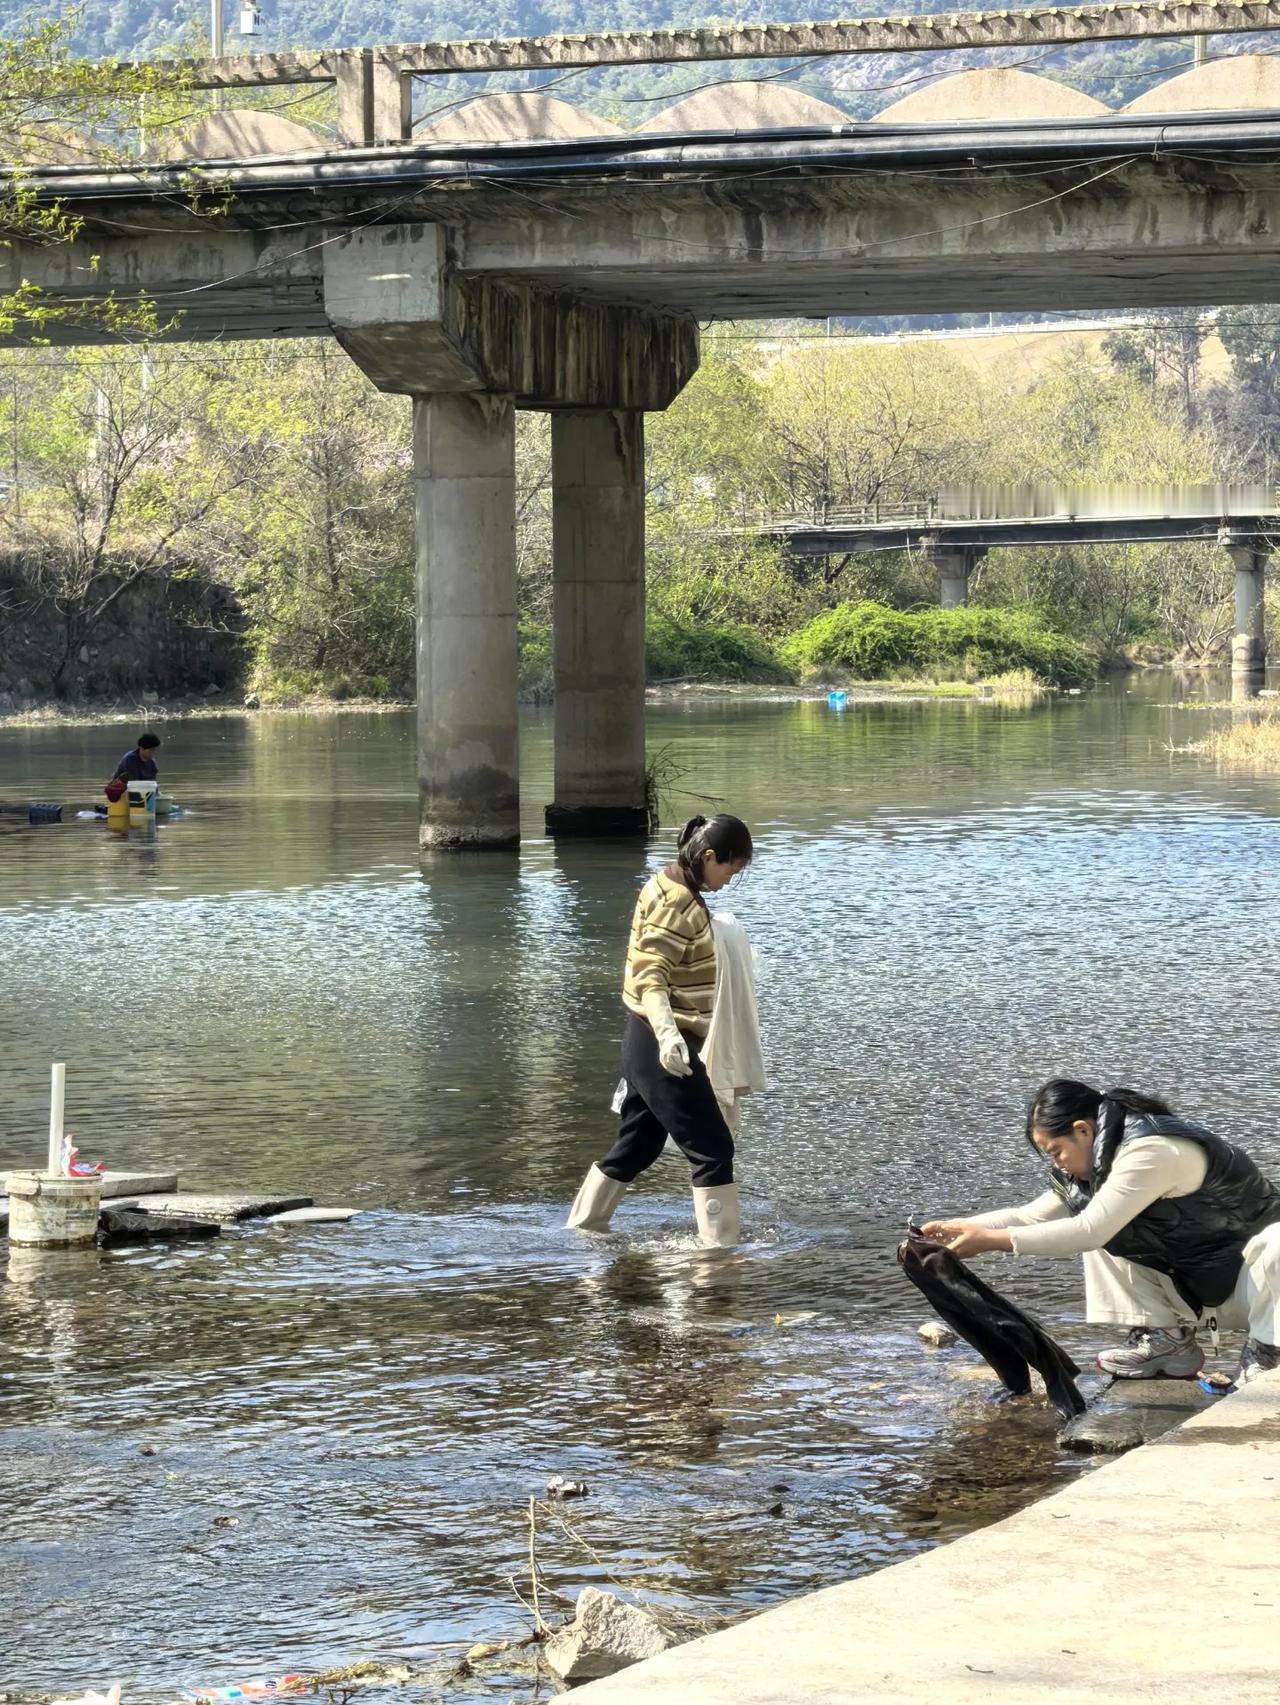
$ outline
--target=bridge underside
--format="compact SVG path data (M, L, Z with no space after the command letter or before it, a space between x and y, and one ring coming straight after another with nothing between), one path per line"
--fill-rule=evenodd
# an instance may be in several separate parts
M1064 123L849 128L847 133L664 140L356 150L206 166L200 176L232 192L229 210L203 216L173 166L122 172L51 168L31 180L84 222L84 239L70 248L0 250L0 283L25 277L62 297L145 290L183 319L176 335L186 338L322 335L328 328L323 281L333 237L344 230L430 224L444 233L449 272L619 307L710 319L1217 304L1275 299L1280 245L1280 114L1138 121L1113 117ZM92 335L67 326L53 334L69 342Z
M0 291L27 280L66 305L148 297L177 340L335 335L378 387L414 396L419 573L419 743L424 845L507 844L518 837L513 407L553 410L557 829L604 832L643 826L643 413L666 407L697 367L700 320L1270 302L1280 295L1280 115L1199 115L1186 119L863 127L781 134L430 148L399 146L200 165L199 181L228 195L212 213L190 199L190 168L47 169L29 182L84 225L75 244L0 248ZM1237 665L1260 667L1262 547L1237 544ZM955 541L941 577L945 601L962 598L975 540ZM56 344L100 341L94 324L69 319L39 328Z

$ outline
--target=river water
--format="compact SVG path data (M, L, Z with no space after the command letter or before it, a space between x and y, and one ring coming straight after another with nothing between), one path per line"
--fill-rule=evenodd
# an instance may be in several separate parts
M702 1615L745 1610L882 1565L998 1517L1077 1472L1041 1402L999 1407L967 1351L927 1352L913 1330L924 1314L891 1257L908 1214L1027 1199L1038 1177L1018 1134L1024 1094L1054 1072L1159 1089L1280 1165L1272 1017L1280 867L1276 781L1226 776L1175 750L1227 713L1171 706L1190 686L1154 675L1028 709L965 700L852 704L699 700L651 708L648 740L684 772L664 814L672 825L707 800L737 811L757 830L757 863L725 900L756 941L772 1091L747 1113L740 1164L748 1245L728 1260L695 1250L685 1164L664 1159L622 1206L614 1238L592 1240L560 1229L580 1174L611 1138L622 950L636 885L669 848L548 843L539 816L550 791L550 720L532 713L523 730L526 841L518 854L416 859L412 720L407 714L234 717L167 724L162 775L191 812L144 839L78 820L39 829L0 815L0 1161L35 1165L43 1154L49 1060L69 1062L68 1112L82 1152L117 1166L178 1168L185 1184L295 1192L364 1210L349 1226L237 1228L210 1244L104 1252L11 1253L0 1297L0 1501L8 1534L0 1569L0 1682L22 1690L125 1682L127 1705L175 1699L177 1691L522 1632L530 1501L554 1472L590 1483L567 1528L538 1518L544 1594L617 1579ZM89 800L134 729L121 725L0 730L0 800ZM988 1270L1083 1355L1091 1352L1075 1270L1003 1259ZM518 1678L453 1685L451 1702L526 1698Z

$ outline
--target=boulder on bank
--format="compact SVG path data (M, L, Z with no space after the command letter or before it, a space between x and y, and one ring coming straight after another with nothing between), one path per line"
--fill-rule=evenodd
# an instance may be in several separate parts
M633 1664L661 1654L676 1642L647 1612L597 1588L586 1587L577 1600L574 1620L547 1642L543 1654L552 1671L565 1683L575 1683L607 1677Z

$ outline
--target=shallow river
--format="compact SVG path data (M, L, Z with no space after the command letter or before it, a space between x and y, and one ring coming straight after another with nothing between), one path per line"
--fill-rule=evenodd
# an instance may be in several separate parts
M591 1240L560 1229L579 1175L611 1138L622 948L636 884L670 846L551 845L539 822L550 788L550 721L531 715L524 730L526 841L519 854L416 859L412 719L405 714L226 718L166 725L162 775L191 812L145 839L77 820L39 829L0 814L0 1161L35 1165L43 1154L49 1060L69 1062L68 1117L82 1151L117 1166L178 1168L185 1183L298 1192L365 1211L347 1227L233 1229L213 1243L98 1253L10 1253L0 1296L0 1502L8 1535L0 1564L0 1685L31 1690L124 1681L127 1705L173 1700L178 1690L520 1634L528 1585L528 1501L554 1472L589 1482L566 1527L538 1518L545 1593L618 1579L703 1615L746 1609L864 1571L996 1518L1075 1472L1041 1403L996 1407L968 1352L929 1353L914 1337L922 1312L891 1257L908 1213L1026 1199L1038 1178L1018 1133L1024 1094L1054 1072L1161 1090L1279 1165L1273 983L1280 904L1280 784L1225 776L1176 751L1224 712L1172 708L1179 685L1154 676L1029 710L969 701L857 705L704 701L651 709L648 738L684 771L668 823L714 799L757 829L758 861L726 900L756 941L772 1092L748 1112L739 1165L749 1243L735 1259L695 1251L685 1164L664 1159L622 1207L616 1237ZM121 726L0 730L0 803L39 797L87 803L135 728ZM1089 1352L1074 1268L1003 1261L987 1270ZM526 1696L515 1680L453 1686L451 1702Z

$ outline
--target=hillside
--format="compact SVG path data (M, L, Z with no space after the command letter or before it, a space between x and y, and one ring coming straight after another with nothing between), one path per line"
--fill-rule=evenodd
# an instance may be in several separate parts
M657 27L782 17L788 7L737 0L711 8L663 0L493 0L483 7L460 0L263 0L264 32L249 45L259 49L358 45L387 42ZM981 64L1014 65L1064 80L1111 106L1120 106L1191 62L1190 44L1179 39L1033 50L973 50L944 55L879 55L796 65L787 80L812 93L834 99L855 117L867 116L930 77ZM208 29L208 5L202 0L84 0L77 11L76 45L87 54L153 56L199 39ZM557 92L570 99L591 99L627 128L644 121L664 101L707 82L706 66L632 68L557 79ZM1211 51L1219 57L1270 45L1261 36L1216 37ZM9 29L32 12L26 0L0 0L0 29ZM797 16L841 14L846 8L806 5L792 8ZM446 84L450 93L476 92L487 80L471 79ZM724 66L724 76L760 75L760 64ZM235 45L236 3L226 0L228 43ZM912 0L899 11L943 10L927 0ZM507 79L507 86L532 86L548 78Z

